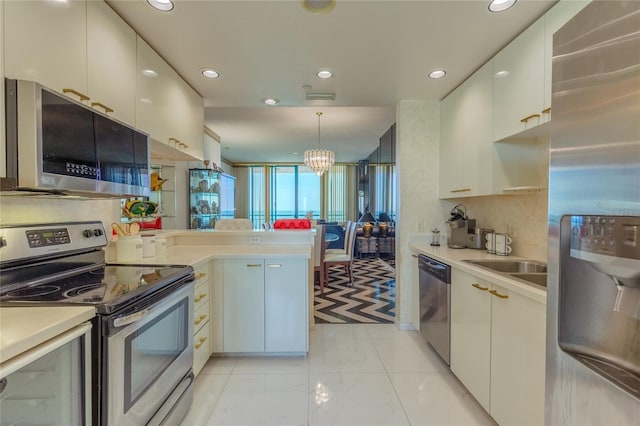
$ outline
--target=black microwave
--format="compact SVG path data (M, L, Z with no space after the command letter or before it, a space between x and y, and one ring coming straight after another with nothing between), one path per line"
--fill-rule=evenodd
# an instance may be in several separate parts
M5 79L6 109L7 177L16 179L18 190L42 191L63 194L76 194L94 197L115 197L150 196L150 161L149 136L96 110L34 82Z

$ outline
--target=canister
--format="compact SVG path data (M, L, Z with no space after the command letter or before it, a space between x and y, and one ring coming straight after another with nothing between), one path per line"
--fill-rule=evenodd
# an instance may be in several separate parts
M131 236L122 236L121 234L116 242L116 249L117 253L116 256L117 262L128 262L141 260L143 256L143 243L142 239L139 235Z

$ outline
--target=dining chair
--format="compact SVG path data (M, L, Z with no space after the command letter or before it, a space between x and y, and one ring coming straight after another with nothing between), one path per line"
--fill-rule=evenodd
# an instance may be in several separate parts
M326 254L346 254L346 248L347 242L349 239L349 234L352 227L351 224L356 222L348 221L345 226L344 244L344 248L327 248L326 250ZM356 227L353 227L354 231Z
M242 218L237 218L235 219L222 219L218 220L215 224L215 230L230 231L253 230L253 224L250 219Z
M325 281L324 262L326 246L324 239L325 239L326 227L321 224L318 225L314 225L316 232L314 238L314 276L317 271L319 276L318 280L321 294L322 295L324 293Z
M348 276L350 285L353 286L353 275L352 268L356 231L356 221L348 224L347 234L348 232L348 238L345 238L345 253L325 253L324 262L325 283L328 285L328 276L330 267L336 265L340 265L344 267L345 272Z

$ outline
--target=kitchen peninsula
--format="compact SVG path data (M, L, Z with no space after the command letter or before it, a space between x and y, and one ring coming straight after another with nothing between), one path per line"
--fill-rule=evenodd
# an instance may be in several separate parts
M194 266L196 276L194 319L194 341L195 349L194 374L198 373L211 354L295 354L302 355L308 353L308 329L313 326L313 247L314 231L301 230L255 231L211 231L177 230L156 232L167 240L167 253L127 263L143 265L174 264ZM107 260L115 258L112 243L106 250Z

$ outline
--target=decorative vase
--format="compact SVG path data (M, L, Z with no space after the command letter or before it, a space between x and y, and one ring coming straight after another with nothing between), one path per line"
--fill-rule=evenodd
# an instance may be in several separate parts
M378 224L379 232L379 237L382 238L386 238L388 235L388 224L386 223L380 223Z
M372 224L367 222L368 223L363 224L363 236L368 238L372 236L373 226Z

